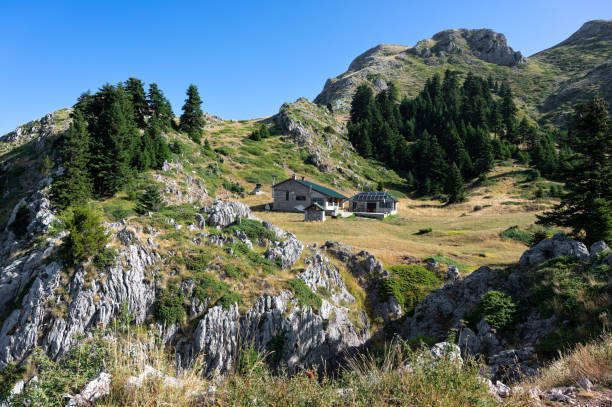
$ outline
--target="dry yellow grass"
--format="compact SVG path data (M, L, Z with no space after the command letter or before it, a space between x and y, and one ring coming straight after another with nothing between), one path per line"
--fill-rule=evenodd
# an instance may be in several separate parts
M525 205L534 204L531 200L517 197L517 181L509 173L525 168L518 166L498 167L490 176L497 180L494 184L484 187L475 187L469 192L467 202L449 206L445 206L437 201L416 200L408 198L399 200L397 217L383 221L363 218L337 219L328 218L326 222L304 222L302 213L271 212L263 210L264 204L272 202L271 187L265 186L261 195L249 196L242 200L252 207L255 215L293 233L305 243L322 243L328 240L346 243L358 249L368 250L387 264L401 263L403 255L421 257L440 253L472 267L515 263L527 248L524 244L510 240L500 239L499 233L514 224L524 228L534 223L537 211L527 210ZM415 234L422 228L433 228L431 233L420 235ZM523 204L507 205L508 200ZM474 206L482 206L480 210L474 211Z
M609 386L612 382L612 334L605 334L598 341L585 344L580 344L574 349L561 355L553 362L542 370L539 375L526 381L524 388L535 385L542 389L546 389L558 386L567 385L572 385L583 378L588 378L592 383L604 386Z

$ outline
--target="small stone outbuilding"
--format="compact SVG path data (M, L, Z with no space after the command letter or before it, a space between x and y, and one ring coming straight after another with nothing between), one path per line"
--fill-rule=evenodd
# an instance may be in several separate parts
M324 222L326 219L325 209L321 205L317 203L313 203L304 209L305 217L306 222L315 221L319 221Z

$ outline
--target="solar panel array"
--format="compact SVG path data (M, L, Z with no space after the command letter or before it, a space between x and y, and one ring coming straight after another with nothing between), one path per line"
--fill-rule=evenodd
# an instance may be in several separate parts
M351 200L358 201L380 201L395 200L388 193L384 192L361 192L352 197Z

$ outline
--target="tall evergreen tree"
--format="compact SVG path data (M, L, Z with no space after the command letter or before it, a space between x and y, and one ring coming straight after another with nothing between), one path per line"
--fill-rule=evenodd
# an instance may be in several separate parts
M139 133L133 119L132 106L121 85L114 87L106 84L96 96L100 105L100 111L94 124L91 169L94 180L94 192L101 197L111 196L122 187L130 174L131 165L136 161L136 149L138 145Z
M449 197L449 203L462 202L465 198L464 193L464 189L463 180L461 176L461 172L454 162L451 167L448 175L446 192L448 193Z
M205 124L201 107L202 102L196 86L192 84L189 87L187 91L187 98L183 107L182 106L183 113L180 118L180 127L182 131L186 132L193 141L199 144L201 137L203 128Z
M609 236L609 231L601 230L602 225L609 225L610 208L609 204L612 200L612 124L610 119L606 102L600 98L595 98L589 102L580 104L576 107L569 133L565 141L573 152L570 158L572 165L561 169L561 175L565 181L566 194L561 198L561 202L552 210L538 217L538 223L561 226L571 228L575 236L585 239L590 244L602 237Z
M149 86L147 102L148 104L148 109L152 117L156 118L162 128L170 128L174 116L172 110L170 103L164 96L162 91L158 87L156 83L151 83Z
M59 209L63 209L69 206L83 204L89 200L92 194L92 181L89 174L88 163L89 165L89 155L90 137L87 128L87 124L81 110L75 109L73 115L73 120L68 130L64 136L62 152L61 154L64 171L61 176L55 179L51 187L51 199L54 205Z
M141 80L131 77L125 83L125 90L131 101L133 109L133 115L138 127L143 128L145 127L145 117L148 113L149 107L146 98L143 84Z
M374 99L372 89L368 85L364 83L359 86L356 91L351 104L350 119L351 123L358 123L369 119L372 103L373 105Z

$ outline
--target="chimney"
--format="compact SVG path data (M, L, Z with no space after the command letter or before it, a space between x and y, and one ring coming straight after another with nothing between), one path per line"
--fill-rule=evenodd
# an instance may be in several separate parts
M293 174L292 177L293 180L297 179L296 178L296 174Z

